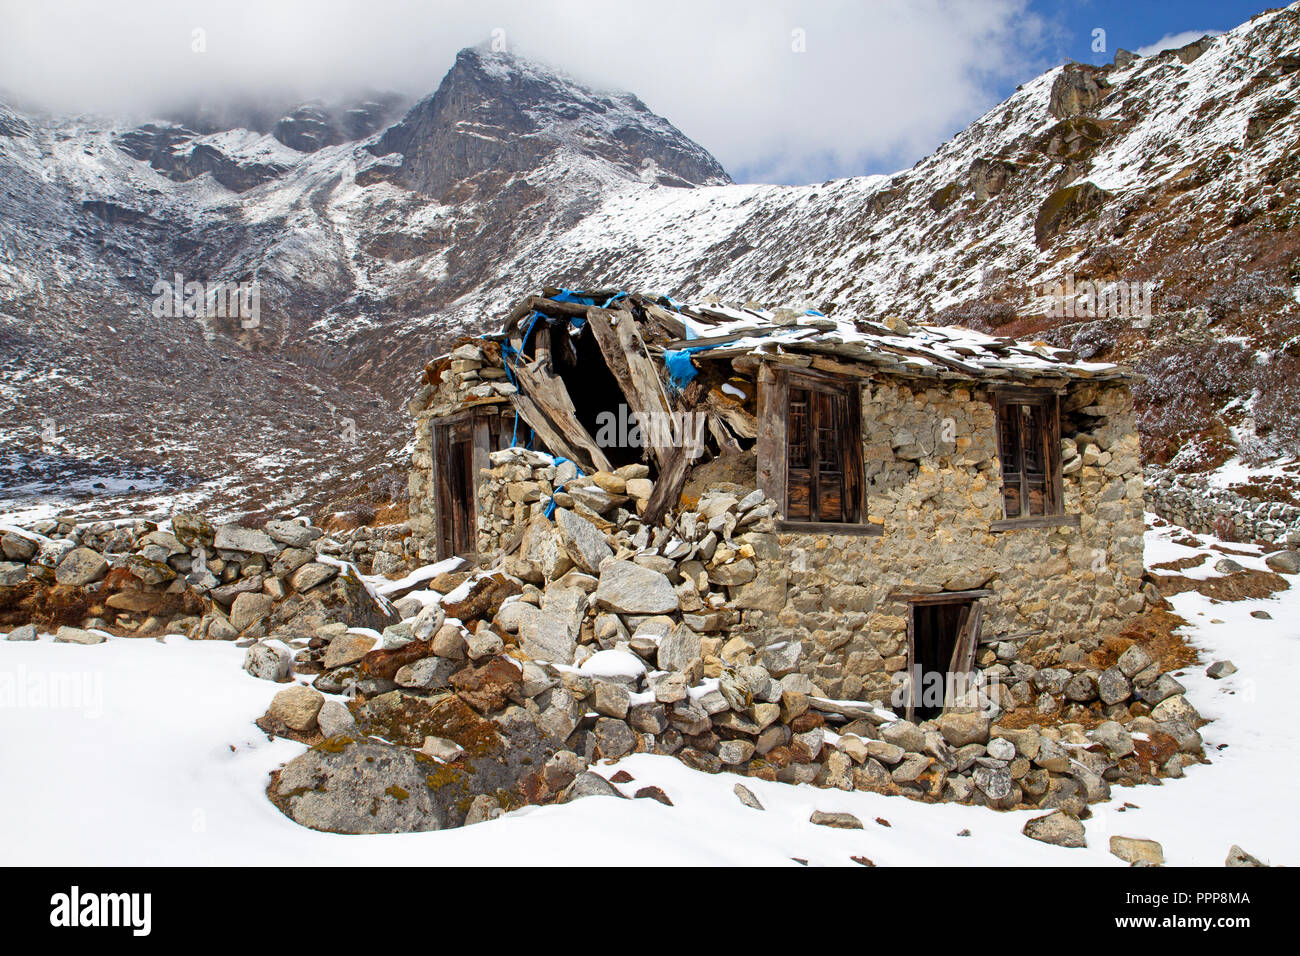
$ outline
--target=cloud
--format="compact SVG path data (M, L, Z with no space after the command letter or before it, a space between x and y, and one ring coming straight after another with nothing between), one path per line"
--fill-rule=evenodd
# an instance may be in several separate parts
M261 3L244 0L146 0L109 4L91 0L46 4L0 0L0 87L25 102L41 102L63 111L140 115L193 100L214 104L233 99L272 98L277 102L342 95L364 89L395 89L418 97L434 90L459 49L502 35L511 48L601 86L629 90L712 151L737 178L761 181L807 181L907 166L1000 99L1003 90L1047 67L1033 53L1041 47L1043 24L1023 0L829 0L812 4L775 0L729 3L671 0L631 4L578 0L524 3L507 0L326 0Z
M1224 31L1218 30L1189 30L1171 34L1167 34L1157 41L1151 44L1138 47L1135 53L1140 56L1150 56L1165 50L1180 48L1206 35L1219 35Z

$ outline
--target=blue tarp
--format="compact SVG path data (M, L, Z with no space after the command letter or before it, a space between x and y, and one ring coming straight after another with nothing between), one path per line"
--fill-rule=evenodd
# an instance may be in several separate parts
M717 346L713 345L704 345L672 350L666 350L664 354L665 366L668 372L670 383L677 392L681 392L698 374L698 370L690 358L693 353L707 350Z
M544 516L549 519L552 518L556 505L554 494L562 490L564 482L556 486L547 504L544 509ZM554 462L557 467L562 464L571 461L562 457L555 457ZM575 463L575 477L582 477L584 473L581 470Z

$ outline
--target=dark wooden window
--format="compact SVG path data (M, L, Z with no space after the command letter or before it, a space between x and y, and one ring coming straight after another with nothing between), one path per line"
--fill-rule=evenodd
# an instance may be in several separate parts
M861 520L861 469L860 406L856 386L821 383L792 378L788 387L786 486L785 518L790 521L854 523Z
M1002 475L1004 514L1006 519L1026 519L1062 515L1059 406L1056 394L1038 394L1025 391L1000 393L996 397L998 450Z

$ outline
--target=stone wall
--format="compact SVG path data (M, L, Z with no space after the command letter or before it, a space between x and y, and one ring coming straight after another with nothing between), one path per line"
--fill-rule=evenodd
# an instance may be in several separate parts
M1286 503L1261 501L1246 498L1230 490L1210 486L1207 476L1177 474L1168 470L1152 467L1147 470L1146 500L1148 509L1166 520L1200 534L1214 534L1233 540L1293 546L1300 543L1300 508Z
M1039 652L1080 657L1126 616L1141 611L1143 488L1130 394L1124 386L1077 385L1062 401L1064 512L1079 517L1079 525L992 531L990 525L1003 518L993 405L981 391L880 381L863 389L863 419L869 522L883 527L879 536L779 532L766 548L763 572L770 594L755 607L743 609L739 632L760 647L798 636L808 650L801 668L830 695L858 699L886 699L893 675L906 670L908 606L890 593L951 591L984 588L994 591L984 602L983 634L1017 638L1015 648L984 648L982 665L998 656L1027 658Z

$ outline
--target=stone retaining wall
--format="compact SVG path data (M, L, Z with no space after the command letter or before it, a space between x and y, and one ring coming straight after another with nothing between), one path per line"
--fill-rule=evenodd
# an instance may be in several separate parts
M1165 469L1151 467L1147 469L1146 507L1166 520L1200 534L1213 534L1234 540L1293 546L1300 544L1300 507L1280 502L1264 502L1246 498L1230 490L1211 487L1206 476L1176 474Z

